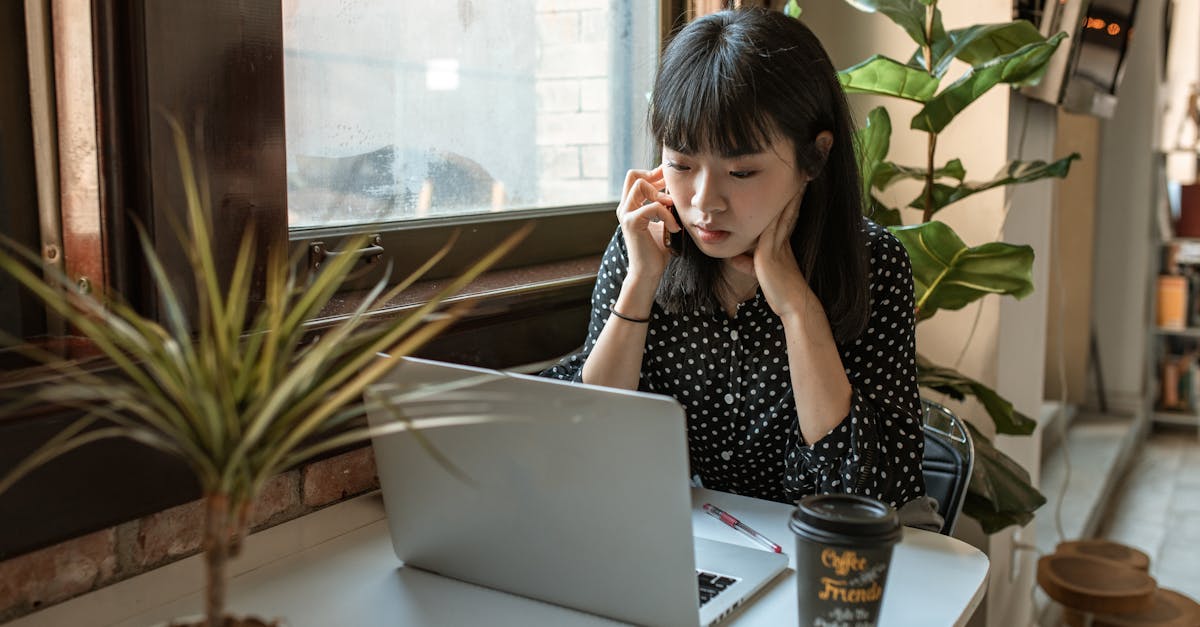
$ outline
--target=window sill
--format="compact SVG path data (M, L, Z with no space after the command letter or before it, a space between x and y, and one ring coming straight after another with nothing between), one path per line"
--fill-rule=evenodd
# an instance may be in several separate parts
M468 319L502 314L528 308L533 302L564 292L576 294L582 286L590 292L602 257L594 255L572 259L488 272L467 285L460 293L445 299L446 304L468 301L474 302L475 306ZM406 314L416 310L453 280L448 278L419 282L373 313L372 317L389 318ZM349 317L369 292L357 291L335 296L317 318L308 323L314 330L332 326Z

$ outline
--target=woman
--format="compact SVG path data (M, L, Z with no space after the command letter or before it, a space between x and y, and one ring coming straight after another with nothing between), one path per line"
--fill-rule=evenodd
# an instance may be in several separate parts
M591 323L583 349L542 374L556 378L671 395L685 407L693 478L704 487L786 502L814 493L843 492L869 495L898 507L924 493L921 465L923 447L914 357L914 309L911 271L905 250L889 232L864 218L848 108L832 64L814 34L800 22L776 12L747 10L717 13L691 22L669 43L658 69L650 110L650 130L662 146L662 165L650 171L629 171L618 211L620 225L604 256L593 293Z

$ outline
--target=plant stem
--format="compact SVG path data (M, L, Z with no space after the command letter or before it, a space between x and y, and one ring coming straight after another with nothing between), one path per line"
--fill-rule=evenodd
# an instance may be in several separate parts
M229 522L231 517L230 506L228 495L217 493L206 496L206 513L204 545L204 551L206 571L205 627L222 627L223 621L226 586L226 569L230 548Z
M928 136L927 161L927 171L925 177L924 200L924 209L922 222L929 222L933 216L934 210L933 194L936 142L937 144L937 134L929 131Z
M937 133L929 132L927 152L927 167L924 184L924 209L922 222L929 222L934 212L933 199L933 192ZM933 36L933 27L937 1L935 1L926 6L925 28L926 42L922 47L927 71L930 75L934 75L932 46Z

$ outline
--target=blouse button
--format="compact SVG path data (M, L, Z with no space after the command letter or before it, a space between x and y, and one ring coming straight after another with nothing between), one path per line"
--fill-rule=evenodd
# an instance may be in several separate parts
M726 393L724 397L724 401L728 404L732 404L734 401L734 396L730 393Z

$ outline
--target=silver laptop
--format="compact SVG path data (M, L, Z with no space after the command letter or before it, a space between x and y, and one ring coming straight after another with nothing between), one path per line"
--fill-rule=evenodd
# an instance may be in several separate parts
M690 626L715 624L787 567L785 555L693 537L685 422L681 405L667 397L407 358L387 378L368 391L369 419L374 427L395 418L397 409L416 424L452 415L468 420L494 416L495 422L423 429L377 436L373 442L394 551L405 566L643 626ZM381 409L380 402L405 397Z

